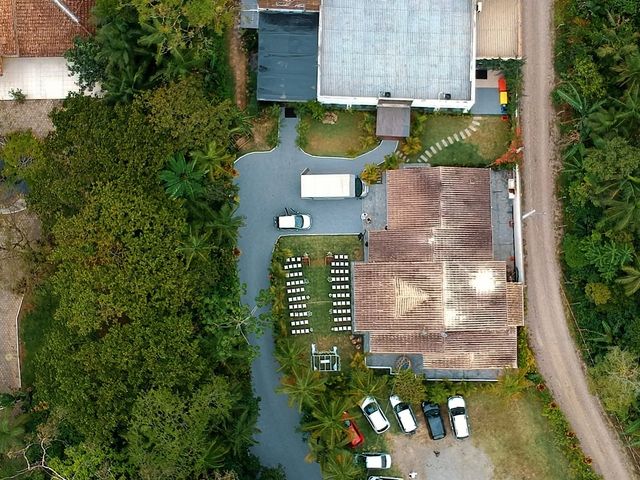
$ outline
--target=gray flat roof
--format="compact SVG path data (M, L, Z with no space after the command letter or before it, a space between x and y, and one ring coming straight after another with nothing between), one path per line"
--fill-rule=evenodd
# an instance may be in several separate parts
M360 0L323 0L320 13L319 78L319 97L350 97L369 98L381 96L381 92L390 92L391 98L422 99L438 99L448 92L453 100L472 100L472 70L475 57L475 0L386 0L382 1Z
M259 12L259 38L257 96L258 100L269 101L304 101L316 99L317 65L318 20L318 13L271 13Z

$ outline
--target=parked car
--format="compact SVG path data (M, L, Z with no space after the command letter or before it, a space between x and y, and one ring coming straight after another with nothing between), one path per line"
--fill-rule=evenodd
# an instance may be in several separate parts
M391 457L389 454L381 453L363 453L361 454L355 454L356 461L364 465L367 469L387 469L391 467Z
M394 395L389 398L389 401L400 427L403 432L407 434L413 434L417 429L417 421L410 405L402 401L398 395Z
M378 476L377 476L369 476L367 480L405 480L399 477Z
M291 230L305 230L311 228L311 216L307 214L302 214L291 209L285 208L285 213L286 214L274 217L274 223L278 229Z
M360 405L360 408L367 419L371 426L377 434L381 434L389 429L390 425L383 411L375 398L367 396L369 397L364 398Z
M347 431L349 439L349 444L348 444L351 448L355 448L363 444L365 440L357 425L351 416L345 410L342 417L343 423Z
M459 439L467 438L470 433L466 405L463 396L454 396L448 398L448 406L450 421L455 436Z
M423 401L421 404L422 409L428 429L430 437L434 440L438 440L443 438L446 436L446 432L439 405Z

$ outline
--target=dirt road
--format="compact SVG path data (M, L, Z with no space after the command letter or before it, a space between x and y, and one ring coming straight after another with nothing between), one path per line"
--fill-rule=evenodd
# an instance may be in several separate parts
M598 400L589 393L582 363L567 326L560 289L561 274L557 258L558 240L556 225L560 223L555 195L555 172L558 168L554 141L555 131L553 127L554 115L550 100L550 92L554 81L552 53L553 49L552 0L523 1L523 32L525 65L525 89L521 112L525 148L524 169L524 212L535 209L536 213L524 220L524 233L527 268L528 300L527 324L540 369L581 442L586 455L592 458L595 469L607 479L618 480L637 478L621 443L603 414Z

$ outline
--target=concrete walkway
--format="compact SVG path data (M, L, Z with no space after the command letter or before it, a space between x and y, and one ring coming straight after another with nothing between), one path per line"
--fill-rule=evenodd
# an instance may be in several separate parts
M380 163L386 155L396 150L396 142L384 141L374 150L354 159L313 157L303 152L295 146L297 119L282 119L279 146L271 152L259 152L247 154L236 161L240 199L239 214L246 216L246 225L240 230L239 247L242 252L239 261L240 281L246 285L246 293L241 300L252 309L259 291L268 287L268 269L274 244L281 234L274 226L273 217L283 212L285 206L312 215L312 228L301 234L353 234L363 231L361 216L363 201L356 199L329 201L301 200L299 174L307 167L314 173L360 173L366 163ZM269 329L260 337L250 339L261 351L252 364L254 393L261 398L258 426L261 432L255 438L259 442L252 450L266 466L282 464L290 480L321 480L320 465L303 461L308 449L299 430L300 417L297 411L288 407L286 396L274 393L281 381L274 355L273 332Z

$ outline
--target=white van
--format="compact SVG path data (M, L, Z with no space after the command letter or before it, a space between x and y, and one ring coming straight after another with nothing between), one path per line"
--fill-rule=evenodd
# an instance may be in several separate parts
M359 177L353 174L312 174L305 170L301 175L301 198L307 199L326 200L332 200L354 198L361 198L367 195L369 190L367 185L363 183Z

